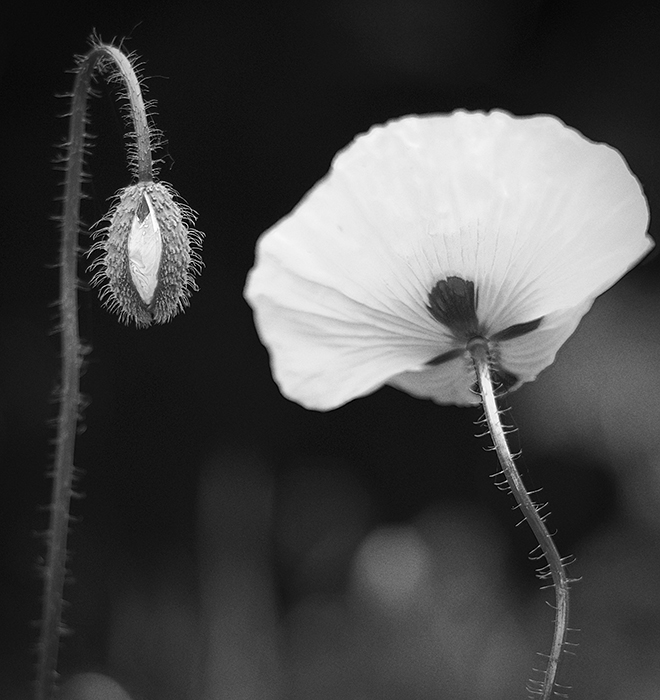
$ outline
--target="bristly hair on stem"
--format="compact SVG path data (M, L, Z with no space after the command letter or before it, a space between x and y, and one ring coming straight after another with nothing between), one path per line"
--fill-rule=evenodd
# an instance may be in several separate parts
M59 327L61 346L61 378L58 392L59 410L56 422L55 454L52 472L52 493L49 511L49 525L45 535L46 555L42 570L44 585L37 665L36 700L53 700L57 687L57 664L60 638L64 630L62 615L64 587L67 579L67 540L70 518L70 503L74 493L75 470L74 465L75 441L81 409L80 372L85 351L79 337L77 291L78 241L81 229L80 210L83 183L89 179L83 170L87 148L88 101L95 75L104 75L108 81L121 84L120 98L125 101L123 108L129 126L127 151L129 174L146 198L153 189L158 195L162 190L171 198L170 192L164 184L154 183L154 149L161 144L162 138L151 122L150 112L154 104L144 102L134 56L128 56L119 48L93 37L89 51L77 59L69 117L69 128L61 161L65 175L62 213L60 218L61 242L60 250ZM147 259L156 297L156 322L165 322L185 305L190 290L195 288L192 272L198 271L201 262L195 250L201 243L201 234L190 230L184 223L192 218L187 210L181 213L181 204L166 202L165 213L174 218L174 224L160 220L164 209L156 195L156 206L148 199L153 215L145 218L143 205L129 224L131 231L130 250L117 251L117 257L132 283L143 280L146 255L154 248L159 252L157 258ZM154 316L153 309L146 302L140 310L145 326ZM173 235L176 240L160 240ZM146 248L144 241L147 237L150 248Z
M153 125L153 115L155 111L155 100L144 100L145 84L141 76L141 65L135 53L124 54L119 48L93 40L92 47L101 50L97 71L104 76L107 84L117 84L119 88L117 97L120 102L120 109L127 126L125 136L128 167L137 182L151 182L157 174L155 152L164 145L164 134Z
M519 508L537 540L539 546L531 553L532 559L545 559L546 564L537 569L537 575L542 580L552 580L549 586L555 589L555 615L553 640L545 669L534 669L542 674L542 680L530 679L527 688L530 700L550 700L551 696L566 697L567 688L558 684L557 678L562 654L567 653L567 641L569 609L569 585L576 580L568 577L566 566L570 561L561 557L545 523L545 515L541 515L540 510L548 504L537 505L533 501L523 482L508 444L494 387L489 345L485 338L475 337L470 340L467 347L475 368L478 385L489 433L500 464L502 474L506 480L497 484L499 488L508 490L514 497Z

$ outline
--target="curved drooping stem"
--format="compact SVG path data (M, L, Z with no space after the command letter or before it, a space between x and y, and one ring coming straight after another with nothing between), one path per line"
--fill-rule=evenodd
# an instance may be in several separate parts
M547 565L539 569L539 577L543 579L551 577L556 596L554 635L553 642L542 681L530 681L528 688L531 697L537 697L547 700L555 693L559 665L568 630L569 600L569 579L563 561L536 505L532 500L515 465L514 458L509 447L497 404L490 366L488 341L480 336L469 341L468 350L473 360L488 428L504 475L509 488L534 534Z
M61 384L59 390L59 400L49 527L46 533L46 557L43 569L44 587L41 624L38 647L36 700L48 700L54 695L59 641L63 629L62 620L63 592L66 578L67 540L70 517L70 502L73 495L75 442L80 406L79 380L83 351L79 336L77 290L78 239L80 230L80 210L86 142L87 102L94 73L109 70L111 79L121 81L128 104L132 131L130 135L129 163L135 177L140 181L153 180L152 134L138 78L128 58L114 46L95 43L87 54L79 60L72 96L68 138L65 147L65 173L63 207L61 219L59 326L61 337Z

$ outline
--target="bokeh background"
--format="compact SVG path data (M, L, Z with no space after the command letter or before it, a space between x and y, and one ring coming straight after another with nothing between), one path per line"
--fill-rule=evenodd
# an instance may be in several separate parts
M58 380L58 339L53 334L57 281L57 215L61 175L51 166L66 130L64 94L72 88L73 55L84 52L92 30L105 40L120 39L143 59L148 96L157 100L157 125L168 137L160 172L199 213L205 268L189 311L166 326L139 330L121 325L101 307L81 261L80 320L91 350L82 383L87 400L76 459L85 498L75 502L66 621L75 632L63 642L60 667L65 679L82 672L106 673L137 699L436 700L522 698L526 681L549 649L552 631L551 591L541 591L527 554L535 545L508 497L494 487L495 457L476 436L479 410L435 406L387 388L330 413L309 413L281 397L270 376L267 355L256 336L242 290L258 235L286 214L326 171L334 153L371 125L405 114L502 107L516 114L552 113L591 138L617 146L643 184L653 213L660 210L660 9L652 3L543 2L538 0L326 0L322 2L161 3L136 1L14 4L1 24L2 208L0 262L0 697L29 698L40 584L35 574L50 488L45 476L52 452L53 391ZM561 674L574 700L649 700L660 697L660 350L658 262L654 257L600 299L551 368L509 400L523 455L519 464L530 488L543 488L560 552L575 555L572 641L580 643ZM94 141L83 217L89 226L104 215L113 192L126 184L123 125L114 90L101 84L90 111ZM77 679L68 697L83 698L99 679Z

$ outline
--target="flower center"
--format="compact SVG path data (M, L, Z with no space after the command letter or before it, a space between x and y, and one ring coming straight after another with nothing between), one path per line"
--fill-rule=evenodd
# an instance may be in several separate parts
M536 330L543 321L543 317L510 326L487 337L478 319L476 308L478 300L478 293L473 282L457 276L451 276L436 283L429 294L427 307L433 318L447 328L453 335L457 343L457 347L440 354L426 362L426 366L437 366L461 356L468 350L471 343L484 344L491 352L491 360L494 372L505 390L516 384L519 378L503 369L497 360L499 353L492 349L500 342L511 340Z
M465 280L459 277L453 276L437 282L429 294L428 309L433 318L445 326L451 331L458 341L467 343L473 337L482 335L476 313L477 295L474 282Z

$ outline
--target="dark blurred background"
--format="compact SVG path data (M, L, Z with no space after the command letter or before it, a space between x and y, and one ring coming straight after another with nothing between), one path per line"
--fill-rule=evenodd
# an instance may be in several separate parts
M480 410L437 406L386 388L328 414L308 412L279 396L241 291L258 236L288 212L326 171L335 152L372 125L404 114L502 108L517 114L553 113L592 139L618 147L643 184L653 213L660 208L660 10L652 3L545 2L530 0L333 0L323 2L153 3L138 1L17 4L2 22L1 122L3 167L0 270L0 454L3 506L0 510L0 697L28 698L41 587L35 573L49 492L54 387L58 380L58 339L53 333L57 292L58 209L61 175L51 166L67 130L66 113L75 54L84 53L92 30L105 41L120 40L141 59L149 97L157 100L157 125L166 135L160 178L172 183L199 216L205 268L189 310L168 325L142 330L124 326L102 308L81 262L80 320L84 339L92 348L81 385L88 400L76 454L85 499L75 501L66 620L75 633L63 641L60 665L64 677L90 671L110 675L138 699L338 699L525 698L524 683L549 649L552 631L551 591L541 591L528 555L535 543L489 475L498 470L486 438L475 439ZM652 259L601 298L549 370L510 399L524 477L551 505L550 523L562 554L576 556L572 622L580 645L561 675L574 700L660 698L660 389L658 260ZM94 140L82 216L89 226L105 215L112 193L126 184L123 125L115 89L100 83L90 111Z

